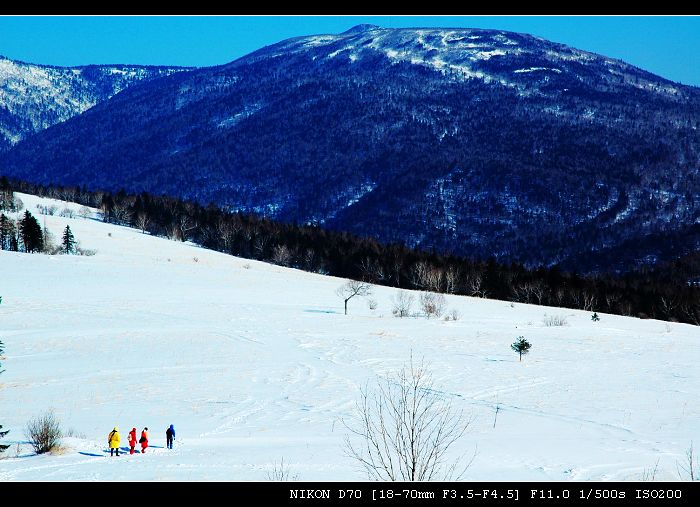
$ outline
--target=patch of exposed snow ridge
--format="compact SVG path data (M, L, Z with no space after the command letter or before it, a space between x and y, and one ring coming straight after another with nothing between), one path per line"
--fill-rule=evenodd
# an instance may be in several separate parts
M549 71L557 73L561 73L562 71L561 70L557 68L543 67L530 67L532 68L523 69L519 69L512 71L515 73L527 73L541 71Z

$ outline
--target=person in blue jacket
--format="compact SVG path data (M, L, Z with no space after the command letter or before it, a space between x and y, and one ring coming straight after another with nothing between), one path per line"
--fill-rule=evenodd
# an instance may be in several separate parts
M166 431L166 444L169 449L173 449L173 441L175 437L175 433L174 426L171 424L169 428Z

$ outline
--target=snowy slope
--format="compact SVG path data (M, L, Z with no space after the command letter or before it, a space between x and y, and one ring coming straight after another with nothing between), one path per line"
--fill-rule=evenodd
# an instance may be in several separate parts
M14 444L0 460L0 480L151 480L264 480L274 461L284 460L301 480L364 479L363 473L344 455L342 444L346 431L340 419L350 415L361 385L400 366L412 353L432 363L436 381L455 404L476 418L459 449L476 457L465 478L472 480L636 480L659 460L659 479L676 479L676 464L690 443L700 435L699 376L700 332L697 327L601 314L598 324L586 312L449 296L449 305L463 313L458 322L392 317L389 299L395 289L377 288L378 310L370 311L365 301L351 300L349 317L342 315L342 303L333 293L342 280L232 257L87 219L41 216L56 238L67 223L84 248L97 250L92 257L30 255L0 251L0 336L6 347L0 384L0 423L12 431L4 441ZM69 438L61 455L33 456L22 435L26 420L52 406L66 428L74 428L79 437ZM131 426L151 428L151 453L110 459L104 452L107 433L117 423L124 441ZM508 346L521 334L534 344L521 364ZM173 422L178 433L174 451L165 450L164 430ZM543 315L566 315L567 327L544 327ZM28 210L49 200L20 194ZM495 404L501 406L495 429L493 425Z

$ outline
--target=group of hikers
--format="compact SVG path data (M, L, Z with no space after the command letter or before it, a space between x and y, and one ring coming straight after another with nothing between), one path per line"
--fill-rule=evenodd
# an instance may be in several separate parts
M136 445L138 442L141 446L141 453L145 453L146 449L148 446L148 427L145 427L142 431L139 440L136 439L136 428L132 428L128 435L128 441L130 449L130 454L134 454ZM121 439L120 438L118 427L116 425L108 436L108 442L110 450L110 456L114 456L116 450L116 456L119 456L120 444ZM175 432L174 425L171 424L169 428L166 431L166 444L167 448L172 449L175 436Z

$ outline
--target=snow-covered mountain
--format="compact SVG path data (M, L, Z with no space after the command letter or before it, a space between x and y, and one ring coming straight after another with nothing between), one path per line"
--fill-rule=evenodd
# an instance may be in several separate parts
M15 147L0 159L0 172L32 181L168 194L302 223L308 222L422 248L523 263L532 266L557 264L576 271L627 270L693 252L700 244L700 89L671 82L623 62L524 34L482 29L387 29L363 25L344 33L294 38L259 50L226 65L173 75L129 89L116 97Z
M496 83L516 89L527 95L535 92L546 93L551 78L564 74L574 74L584 83L591 79L599 80L598 85L606 84L610 87L628 85L639 89L663 94L681 101L687 98L687 87L680 86L621 61L526 34L495 30L427 28L421 29L385 29L375 25L363 24L337 35L333 34L294 38L262 49L232 64L249 63L258 59L267 60L295 55L312 53L312 59L338 59L356 62L364 58L384 56L392 63L404 62L419 66L438 70L454 80L479 79L487 83ZM591 72L590 66L601 67L608 75L606 79L597 72ZM516 62L523 65L511 65Z
M412 355L430 363L439 392L474 420L454 452L475 457L465 480L639 480L658 463L657 480L677 480L677 464L698 433L700 380L698 327L602 314L596 323L588 312L447 295L448 307L462 313L456 322L420 317L396 318L391 315L393 288L375 287L376 310L369 309L367 299L351 299L348 317L334 291L344 280L234 257L87 218L39 216L37 206L80 209L78 205L18 195L56 238L68 224L84 250L94 250L94 256L51 256L0 251L0 319L5 350L0 378L0 424L11 431L1 442L12 446L0 457L0 480L264 480L281 459L300 480L361 480L366 478L342 448L348 421L363 385L396 370ZM69 436L57 455L34 456L23 435L26 421L52 407ZM118 424L124 442L131 427L151 429L148 453L111 459L105 450L107 433ZM521 334L534 346L521 363L509 345ZM165 450L165 428L174 423L177 433L174 450ZM563 316L565 326L547 327L545 316Z
M5 150L31 135L83 112L137 82L164 76L185 69L172 67L121 65L95 65L76 67L62 67L30 64L9 59L0 55L0 151Z

